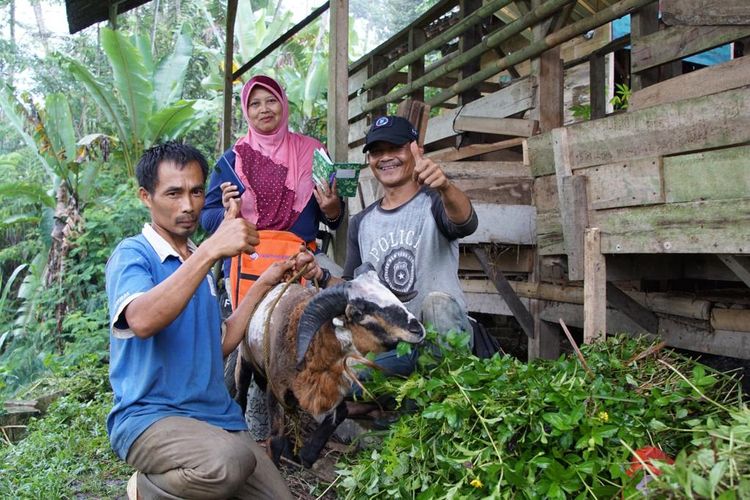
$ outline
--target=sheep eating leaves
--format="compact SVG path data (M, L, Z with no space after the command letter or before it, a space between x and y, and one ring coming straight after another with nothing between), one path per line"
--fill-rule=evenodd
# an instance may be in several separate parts
M382 352L393 349L401 341L416 344L424 339L425 329L400 300L408 301L417 294L413 291L409 296L399 297L381 283L374 270L366 270L351 281L341 283L317 293L313 289L294 284L285 289L281 284L271 290L258 305L249 324L246 338L242 345L240 366L237 377L238 399L244 411L250 370L261 386L266 386L272 433L269 449L275 462L279 461L281 453L289 453L289 444L283 433L283 408L298 408L312 415L319 425L299 451L299 460L306 466L311 466L335 429L347 416L344 398L354 382L350 365L362 362L364 354Z

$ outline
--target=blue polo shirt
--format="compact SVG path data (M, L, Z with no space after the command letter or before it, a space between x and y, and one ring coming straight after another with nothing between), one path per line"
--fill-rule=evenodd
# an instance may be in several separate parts
M119 457L125 460L131 445L145 429L160 419L171 416L191 417L228 430L246 430L246 424L240 408L231 398L224 384L221 344L221 315L212 273L208 274L180 315L162 331L147 339L137 338L130 329L123 313L129 303L170 276L183 262L179 255L148 223L140 235L123 240L111 255L106 267L106 286L110 315L110 380L114 394L114 405L107 419L107 427L112 447ZM196 248L193 242L188 242L192 253Z

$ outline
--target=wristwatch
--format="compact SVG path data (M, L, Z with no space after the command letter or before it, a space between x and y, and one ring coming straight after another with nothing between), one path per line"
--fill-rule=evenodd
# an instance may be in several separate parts
M321 267L322 275L321 277L317 279L318 285L321 288L326 288L330 279L331 275L330 271L326 268Z

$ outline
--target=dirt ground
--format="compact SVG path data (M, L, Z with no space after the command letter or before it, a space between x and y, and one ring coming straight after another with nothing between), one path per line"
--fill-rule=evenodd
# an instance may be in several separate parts
M336 464L343 453L348 451L348 447L334 442L329 442L318 461L310 469L306 469L296 464L284 463L281 469L282 475L286 480L293 496L298 499L307 500L324 499L328 500L337 498L335 490L335 482L337 478L336 469Z

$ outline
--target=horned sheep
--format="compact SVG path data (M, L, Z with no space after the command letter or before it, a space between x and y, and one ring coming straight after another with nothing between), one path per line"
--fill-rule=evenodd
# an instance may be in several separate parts
M413 298L415 291L408 297L398 297L381 283L375 271L367 270L351 281L341 283L316 293L314 289L297 284L287 287L278 284L259 303L250 321L245 339L241 345L241 356L237 379L237 397L244 411L251 370L261 386L266 386L271 427L270 452L277 465L281 455L290 453L289 441L284 435L284 408L298 408L313 416L319 424L299 451L298 458L308 468L316 461L320 452L337 427L347 416L344 398L355 381L350 365L364 360L363 354L391 350L401 341L416 344L424 340L425 328L401 302Z

